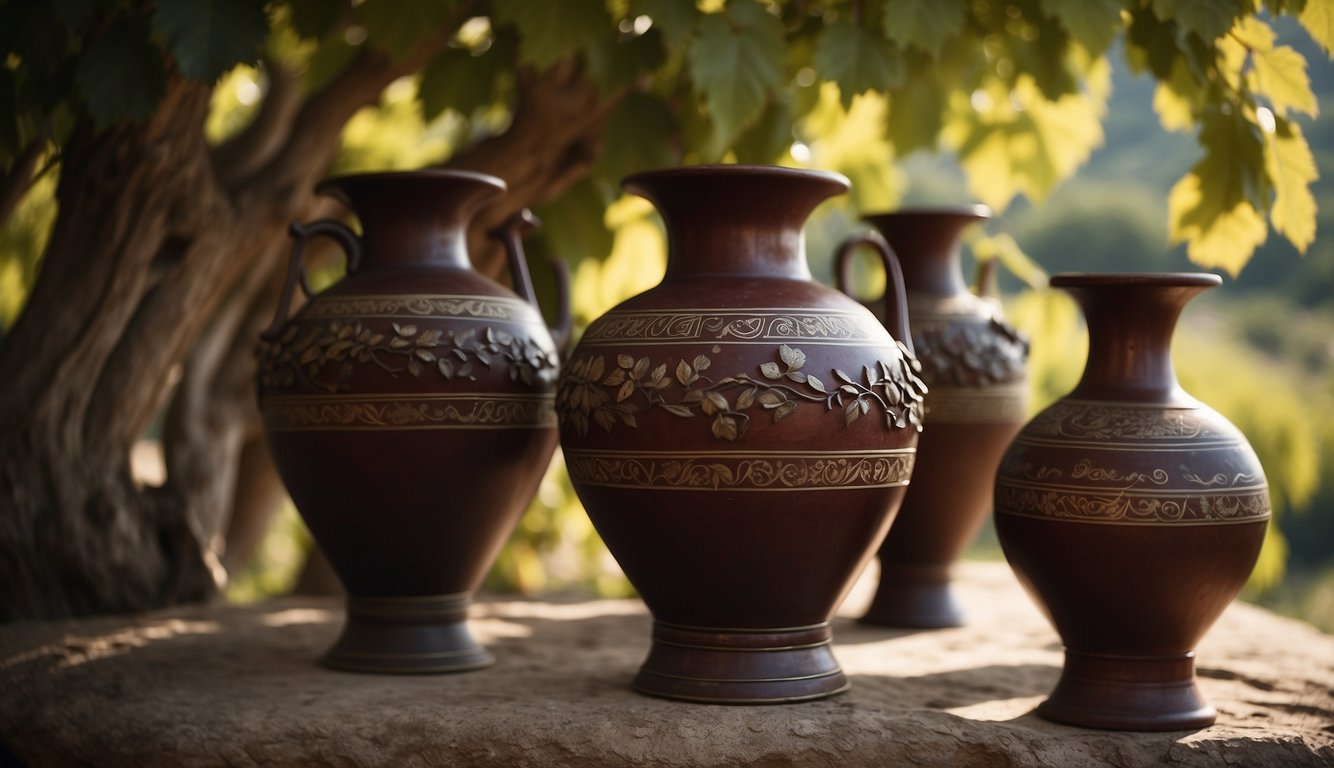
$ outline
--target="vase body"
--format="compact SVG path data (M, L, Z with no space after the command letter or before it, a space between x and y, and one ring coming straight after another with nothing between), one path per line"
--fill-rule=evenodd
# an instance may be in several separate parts
M1215 721L1215 710L1202 699L1194 678L1194 646L1244 584L1258 556L1271 510L1263 469L1242 434L1222 416L1187 395L1176 383L1169 348L1177 316L1191 296L1221 281L1209 274L1145 274L1141 275L1057 275L1050 283L1071 291L1085 312L1090 336L1088 364L1077 388L1027 423L1005 455L996 480L996 525L1004 553L1022 584L1052 621L1066 648L1065 668L1054 692L1037 710L1048 719L1089 727L1135 730L1173 730L1204 727Z
M880 573L876 594L862 621L874 625L922 628L959 626L964 617L950 586L950 568L991 512L994 478L1001 456L1027 417L1026 341L1004 321L998 300L971 292L963 281L960 262L960 233L965 227L990 215L984 205L965 208L910 210L866 217L896 253L903 271L914 346L927 387L924 422L913 479L898 516L878 554Z
M488 665L492 657L471 637L466 624L466 605L540 482L557 440L553 401L558 362L552 338L534 305L470 268L465 231L475 212L504 193L501 180L478 174L438 171L338 177L322 184L321 191L338 196L357 213L365 233L360 237L327 220L301 229L288 286L304 285L298 253L306 235L327 234L349 250L349 273L286 320L286 300L259 353L260 408L276 466L296 506L348 592L348 623L322 662L333 667L357 671L418 673L466 670Z
M848 684L830 649L830 618L891 522L912 471L922 393L911 354L861 305L809 278L801 228L816 203L847 190L847 179L833 174L754 166L714 166L656 171L629 177L623 187L654 202L668 228L669 262L662 284L621 304L590 324L564 371L556 399L565 461L577 492L601 536L654 615L654 644L633 685L642 693L686 700L739 703L797 701L840 693Z

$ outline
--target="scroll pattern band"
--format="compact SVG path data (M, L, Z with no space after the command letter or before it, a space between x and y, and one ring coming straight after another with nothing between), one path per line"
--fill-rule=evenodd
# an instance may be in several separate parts
M379 431L453 429L507 429L557 426L552 394L504 396L482 393L460 393L444 395L345 396L277 397L268 400L261 405L266 424L271 431Z
M1027 386L1022 384L1017 386L1007 387L950 388L937 386L932 388L926 397L926 413L925 420L926 424L955 423L1023 423L1027 414Z
M714 452L605 452L585 450L567 450L564 456L571 479L589 485L642 489L679 490L793 491L895 487L908 485L915 458L915 448L883 451L824 452Z
M389 317L423 318L434 317L463 318L540 323L540 318L531 305L517 298L497 297L480 297L473 295L395 295L325 296L307 306L303 313L306 318Z
M863 345L869 343L880 344L884 343L884 330L873 317L864 313L802 309L765 311L751 310L698 309L684 312L634 311L614 311L605 315L590 326L580 342L582 346L621 344L625 342L650 342L661 344L704 342L734 343L743 342L804 341L832 344Z

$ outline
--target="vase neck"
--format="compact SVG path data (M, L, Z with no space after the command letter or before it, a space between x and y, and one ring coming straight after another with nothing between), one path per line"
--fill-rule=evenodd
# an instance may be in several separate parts
M1160 275L1061 275L1051 279L1052 286L1065 288L1078 302L1086 319L1089 335L1088 360L1081 380L1069 396L1073 398L1166 404L1191 400L1179 386L1171 358L1171 343L1179 317L1186 304L1197 294L1221 282L1216 276L1204 274L1164 274Z
M379 173L335 177L321 184L319 191L335 196L351 208L362 224L362 269L426 267L471 268L467 245L468 228L478 210L502 195L506 187L501 180L481 174L456 171L420 171Z
M773 167L747 166L700 166L637 174L624 180L623 189L651 200L661 215L668 234L668 259L665 279L723 275L810 280L802 229L808 216L821 201L848 190L847 180L835 174Z
M907 210L865 217L881 234L893 249L901 264L906 289L911 292L950 296L968 292L968 286L963 277L961 266L961 234L966 227L989 217L989 210L984 205L966 208Z

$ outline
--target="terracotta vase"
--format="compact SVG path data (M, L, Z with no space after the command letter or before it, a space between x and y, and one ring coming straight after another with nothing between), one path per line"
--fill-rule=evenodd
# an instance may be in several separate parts
M537 308L518 241L519 230L533 223L518 216L497 235L507 243L518 295L472 270L466 248L466 230L475 212L504 193L502 180L468 172L426 171L346 176L325 181L318 189L347 203L362 221L362 237L335 220L292 226L296 241L285 288L274 324L264 335L259 355L260 410L277 467L297 507L348 592L346 626L322 662L345 670L409 673L461 671L489 665L493 659L472 637L465 622L468 602L537 487L557 443L553 398L558 370L557 347ZM296 287L307 290L301 255L308 238L328 235L347 251L348 275L287 318ZM564 275L560 271L562 328L569 327Z
M847 180L837 174L758 166L713 166L654 171L628 177L623 187L654 202L669 232L668 264L662 284L619 305L590 325L564 370L556 399L565 459L572 481L595 526L654 615L653 646L633 685L639 692L676 699L739 703L798 701L839 693L848 683L831 652L830 620L836 607L883 537L897 509L913 467L923 391L909 347L889 335L872 313L842 294L812 281L805 259L802 225L818 202L849 189ZM883 251L895 290L894 331L906 342L907 325L897 264Z
M878 554L881 570L876 595L862 621L874 625L923 628L959 626L964 618L950 586L950 568L991 512L994 477L1002 454L1027 417L1026 340L1004 321L997 299L972 293L965 284L960 267L960 234L965 227L991 215L985 205L965 208L908 210L864 217L891 246L902 266L915 351L923 367L921 377L929 388L925 403L925 429L919 443L914 477L897 518ZM851 289L852 242L837 253L836 272L841 290ZM984 273L978 291L985 292L988 281ZM883 313L883 301L871 305Z
M1067 289L1080 303L1089 327L1089 358L1079 386L1027 424L1004 456L996 483L996 525L1005 554L1019 579L1054 624L1065 646L1065 667L1055 690L1037 711L1050 720L1089 727L1134 730L1172 730L1204 727L1215 721L1215 710L1203 700L1194 680L1194 646L1244 584L1258 556L1270 515L1270 503L1262 467L1241 433L1224 418L1185 393L1177 384L1170 354L1171 337L1181 309L1195 295L1222 282L1211 274L1057 275L1050 284Z

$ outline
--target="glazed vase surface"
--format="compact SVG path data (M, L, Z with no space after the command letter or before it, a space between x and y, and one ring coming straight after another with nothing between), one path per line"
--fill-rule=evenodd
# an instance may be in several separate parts
M1082 306L1089 328L1089 357L1079 386L1027 423L1005 455L996 480L996 527L1008 562L1062 637L1066 655L1063 673L1053 693L1037 710L1047 719L1087 727L1132 730L1176 730L1200 728L1212 724L1217 714L1201 695L1194 678L1194 650L1200 639L1243 586L1259 554L1271 512L1264 472L1243 434L1219 414L1186 394L1176 382L1169 347L1179 313L1192 296L1222 282L1210 273L1120 274L1057 275L1050 284L1068 290Z
M532 298L521 254L511 249L511 272L528 300L471 269L465 235L475 212L504 194L500 179L468 172L434 171L334 177L319 189L340 199L358 215L364 231L360 237L335 220L293 226L297 239L285 293L274 326L264 336L259 355L260 409L277 468L296 506L348 592L347 621L341 636L323 658L325 665L346 670L400 673L450 672L486 667L493 659L472 637L466 625L467 604L540 482L558 440L553 403L558 367L557 348ZM292 292L307 285L300 254L308 238L332 237L348 252L348 276L315 295L288 320Z
M927 385L924 422L913 479L894 524L878 553L880 572L876 594L862 621L869 624L895 627L932 628L962 625L964 616L950 585L950 568L991 513L994 478L1002 454L1027 417L1026 341L1004 320L998 300L972 292L964 282L960 261L960 232L991 215L985 205L955 208L915 209L864 217L892 248L902 266L915 352L922 365L921 377ZM840 252L840 288L851 289L846 248ZM979 294L986 291L988 279L980 279ZM881 314L885 307L878 301L871 307Z
M557 397L562 449L572 480L592 522L655 617L652 649L634 681L636 691L663 697L721 703L787 702L824 697L846 689L848 681L831 653L830 617L890 525L912 472L923 396L911 353L863 306L811 279L804 254L803 224L816 204L849 188L846 179L835 174L758 166L711 166L648 172L627 178L623 188L652 200L666 224L670 252L662 284L619 305L589 325L562 375Z

